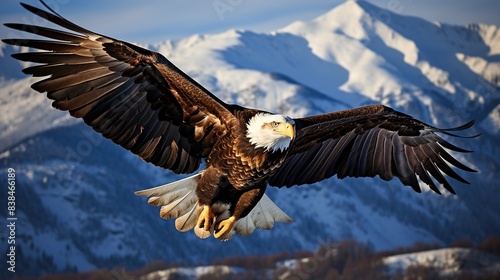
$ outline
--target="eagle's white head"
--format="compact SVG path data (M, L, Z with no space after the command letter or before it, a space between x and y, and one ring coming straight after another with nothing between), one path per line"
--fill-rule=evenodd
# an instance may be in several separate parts
M258 113L250 119L247 125L247 133L246 135L250 142L252 144L257 148L264 148L265 151L275 152L279 150L282 152L286 150L290 145L291 141L295 135L295 123L291 118L281 115L275 115L267 113Z

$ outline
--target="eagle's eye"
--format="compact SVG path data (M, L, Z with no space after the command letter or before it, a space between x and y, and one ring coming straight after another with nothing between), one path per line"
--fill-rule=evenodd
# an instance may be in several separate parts
M274 127L278 127L279 123L278 125L278 122L274 121L270 124Z

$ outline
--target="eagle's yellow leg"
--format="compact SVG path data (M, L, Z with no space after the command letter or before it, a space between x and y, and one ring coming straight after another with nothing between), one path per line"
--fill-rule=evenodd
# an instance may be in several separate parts
M208 205L203 205L203 209L198 218L197 226L200 228L202 228L206 231L210 230L210 228L214 220L215 216L210 206Z
M235 223L236 219L234 216L232 216L227 219L220 221L216 226L215 232L214 233L214 237L218 239L220 238L230 231L233 227Z

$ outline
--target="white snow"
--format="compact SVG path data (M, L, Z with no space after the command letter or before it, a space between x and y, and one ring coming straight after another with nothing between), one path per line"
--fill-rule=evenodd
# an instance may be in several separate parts
M4 80L0 80L0 118L0 137L3 141L0 145L0 151L21 140L34 134L51 128L56 126L74 124L75 120L66 113L52 108L51 101L47 98L45 94L39 93L31 89L29 86L40 79L30 77L18 81Z
M412 253L390 256L383 259L383 263L387 266L392 273L400 271L404 271L411 266L421 266L429 268L435 268L442 275L449 275L466 269L471 270L475 270L479 272L484 272L488 269L500 270L498 262L498 258L467 248L444 248L446 249L441 249Z
M177 277L182 277L182 279L198 279L203 276L207 274L213 275L215 274L219 276L229 275L235 272L234 268L228 266L220 265L215 266L208 266L186 267L172 268L160 271L153 272L147 275L140 278L140 280L150 280L165 279L169 279Z

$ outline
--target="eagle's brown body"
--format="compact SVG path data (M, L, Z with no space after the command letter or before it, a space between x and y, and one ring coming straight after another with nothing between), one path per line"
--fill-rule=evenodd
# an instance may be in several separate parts
M5 43L39 49L43 51L14 54L14 58L41 64L23 69L24 73L47 78L32 85L35 90L45 92L56 108L68 111L74 117L81 118L98 132L150 163L177 173L194 173L204 159L207 168L188 178L135 193L150 197L148 203L161 206L160 215L165 218L175 218L176 228L181 231L193 229L198 236L205 238L213 234L218 239L229 239L236 233L248 235L256 228L270 229L276 221L287 222L292 220L265 196L266 185L279 187L309 184L337 175L340 179L347 177L379 177L384 180L396 178L419 193L421 182L440 194L439 185L454 193L445 175L466 183L450 166L473 172L446 151L468 152L445 141L437 133L456 136L450 132L466 129L472 126L472 122L454 129L439 129L382 105L373 105L355 109L295 119L284 116L224 103L161 55L146 49L87 30L65 19L46 6L50 13L22 3L24 8L71 32L25 24L4 24L8 27L51 39L3 39Z
M216 142L211 152L206 159L206 163L207 167L202 174L197 192L201 204L212 204L219 200L229 203L237 199L238 203L232 203L231 207L234 208L239 205L238 209L234 209L234 215L238 218L246 216L264 193L268 181L270 177L283 162L287 152L278 151L270 153L265 153L263 148L259 148L255 149L246 136L247 129L246 126L250 118L260 111L247 109L235 113L235 117L239 120L231 123L232 125L228 127L226 134L221 136L220 141Z

